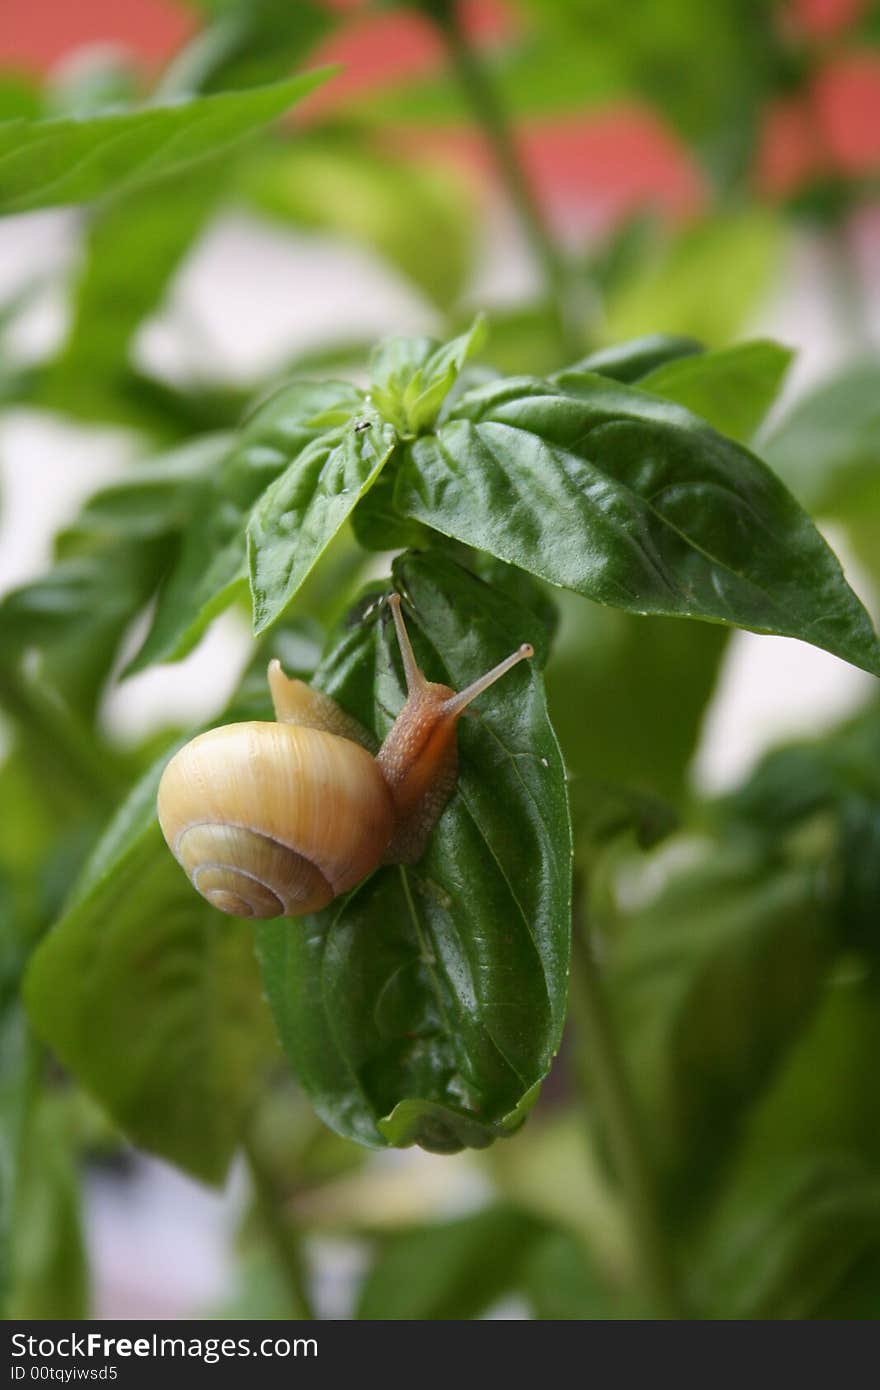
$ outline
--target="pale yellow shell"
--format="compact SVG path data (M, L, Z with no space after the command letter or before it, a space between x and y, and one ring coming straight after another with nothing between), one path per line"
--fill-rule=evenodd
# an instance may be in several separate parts
M218 909L239 917L297 916L317 910L360 881L379 864L393 832L392 798L372 756L354 741L321 730L283 723L248 722L221 727L196 737L171 759L161 779L158 795L159 820L167 843L199 892Z

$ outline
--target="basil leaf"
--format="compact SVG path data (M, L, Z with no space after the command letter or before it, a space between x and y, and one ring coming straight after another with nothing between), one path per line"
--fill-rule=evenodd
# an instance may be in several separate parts
M792 497L763 463L682 408L592 374L566 378L566 392L535 379L522 378L478 388L459 400L435 434L423 436L408 445L398 471L395 500L399 511L453 537L598 601L635 612L697 617L809 641L875 674L880 674L880 646L865 610L847 584L835 556Z
M815 388L795 404L764 440L763 453L803 505L822 515L839 516L846 520L861 521L867 512L876 517L880 511L880 491L877 484L877 470L880 459L880 361L868 359L849 366Z
M42 676L62 692L68 705L91 712L109 673L124 632L152 594L173 554L173 537L192 515L205 480L227 447L226 437L216 435L199 439L148 464L134 466L124 481L99 491L87 501L71 527L57 538L57 559L46 575L7 594L0 604L0 653L11 666L33 648L40 653Z
M524 1279L524 1265L546 1232L546 1227L532 1216L515 1208L497 1206L452 1221L417 1227L393 1234L384 1244L361 1289L357 1318L402 1320L469 1319L479 1317L493 1302L518 1286Z
M254 411L205 483L194 515L184 532L177 558L164 577L153 621L141 647L125 671L129 675L157 661L178 660L190 651L213 619L247 591L246 531L248 511L253 503L306 446L349 417L361 402L361 393L347 383L301 381L280 389Z
M484 1146L521 1124L559 1044L566 1003L570 922L571 845L561 756L546 716L539 674L519 669L480 698L478 717L459 726L460 773L457 791L436 827L424 858L412 868L385 867L346 898L301 923L269 922L259 929L258 948L265 985L287 1055L322 1118L335 1130L370 1146L413 1144L441 1152ZM404 596L414 645L430 677L460 687L526 639L533 641L540 661L546 645L540 620L439 553L403 556L395 565L394 583ZM394 638L376 605L353 628L343 629L316 673L316 682L380 739L404 701Z
M668 362L655 368L639 381L639 389L682 405L726 436L746 444L753 438L777 396L793 355L791 351L771 341L752 341L731 347Z
M390 457L396 440L394 431L370 410L340 429L328 431L313 442L265 492L252 511L248 525L248 544L255 633L266 630L279 616L362 497L370 489Z
M33 954L25 980L25 1000L33 1027L135 1143L168 1159L208 1182L221 1182L226 1173L247 1111L272 1055L269 1024L253 964L252 942L247 927L214 911L197 895L169 853L155 819L155 797L164 759L138 785L109 827L75 889L71 906Z
M564 387L568 375L580 376L585 372L597 373L623 383L634 383L668 363L701 354L702 348L699 342L693 338L666 334L651 334L595 351L579 362L553 375L552 380Z
M479 315L467 331L443 345L430 338L391 338L382 343L372 356L370 400L384 417L404 436L417 435L434 423L442 405L462 370L467 359L480 349L487 336L485 320Z
M0 214L92 200L105 194L135 187L178 170L238 140L276 118L326 78L326 70L306 74L270 86L194 99L135 111L100 115L82 119L12 120L0 126Z
M610 996L644 1114L649 1124L652 1149L676 1226L694 1220L735 1155L745 1116L773 1079L774 1072L813 1019L833 955L831 914L812 865L772 863L737 846L727 848L709 845L698 863L675 873L653 902L629 915L607 972Z

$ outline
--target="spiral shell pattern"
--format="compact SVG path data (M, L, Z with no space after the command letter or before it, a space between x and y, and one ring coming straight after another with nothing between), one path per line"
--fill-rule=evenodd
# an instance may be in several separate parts
M174 756L163 773L158 792L159 819L166 841L199 893L217 909L238 917L293 917L316 911L360 881L380 862L393 832L392 798L372 756L362 747L345 738L319 730L280 723L249 722L224 726L196 737Z

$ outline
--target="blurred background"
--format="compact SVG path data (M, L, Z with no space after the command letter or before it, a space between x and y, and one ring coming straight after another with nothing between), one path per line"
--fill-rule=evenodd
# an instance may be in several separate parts
M691 334L713 349L752 336L775 338L797 351L781 397L764 429L766 455L821 523L874 618L878 616L876 530L853 485L880 453L880 12L869 0L678 0L622 6L615 0L463 0L454 33L435 22L430 6L350 1L249 7L262 39L236 47L248 5L164 0L5 0L0 25L0 116L91 113L155 95L224 88L332 62L340 71L277 128L253 141L205 191L196 177L172 223L148 205L99 224L79 207L0 220L0 469L0 594L35 581L51 563L54 539L91 493L176 436L233 423L249 397L293 372L359 376L368 346L388 333L451 334L481 308L490 315L487 361L507 372L546 372L601 345L654 332ZM524 1134L483 1154L363 1153L323 1132L293 1093L286 1113L305 1158L289 1202L306 1231L319 1312L347 1317L378 1241L412 1226L493 1213L499 1200L564 1228L611 1271L626 1265L619 1219L597 1154L569 1107L566 1052ZM123 1151L84 1100L71 1122L83 1138L83 1227L94 1317L283 1316L283 1303L261 1241L249 1238L249 1183L237 1167L224 1193L212 1193L156 1159ZM794 641L737 633L711 654L690 727L641 780L630 728L606 753L604 775L692 807L734 791L779 741L816 738L869 705L874 681L829 655ZM223 708L251 655L248 616L236 608L219 617L187 658L116 680L145 627L128 632L100 701L99 728L112 746L137 751L168 726L197 724ZM593 649L609 683L659 679L629 619L595 610ZM672 864L696 853L686 838L629 875L622 910L640 910ZM499 1317L570 1315L549 1297L492 1289L490 1280L478 1312ZM832 472L799 472L798 434L773 429L820 397L819 413L800 419L801 439L821 431ZM564 1245L547 1248L536 1288L579 1288ZM692 661L674 646L665 652L666 682ZM563 610L561 669L577 622ZM133 258L140 270L135 294L125 273ZM589 1316L587 1293L571 1315Z

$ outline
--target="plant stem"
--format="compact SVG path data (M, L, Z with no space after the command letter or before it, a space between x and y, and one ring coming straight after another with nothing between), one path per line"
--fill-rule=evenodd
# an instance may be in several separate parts
M290 1214L283 1206L270 1165L266 1161L252 1128L245 1130L242 1140L242 1146L250 1171L259 1210L262 1217L266 1233L273 1246L288 1287L292 1318L302 1320L314 1320L316 1315L308 1292L300 1234Z
M542 270L548 293L554 305L562 344L572 357L583 351L583 321L586 311L563 256L555 242L522 165L507 117L481 61L471 45L461 21L456 0L440 0L431 8L446 45L451 63L471 110L491 149L506 189L532 251Z
M652 1174L647 1157L638 1110L615 1033L599 971L581 922L575 920L573 947L572 1008L583 1045L580 1070L587 1103L594 1103L603 1118L616 1171L624 1194L634 1249L638 1259L644 1289L661 1318L686 1317L678 1294L675 1273L668 1253Z

